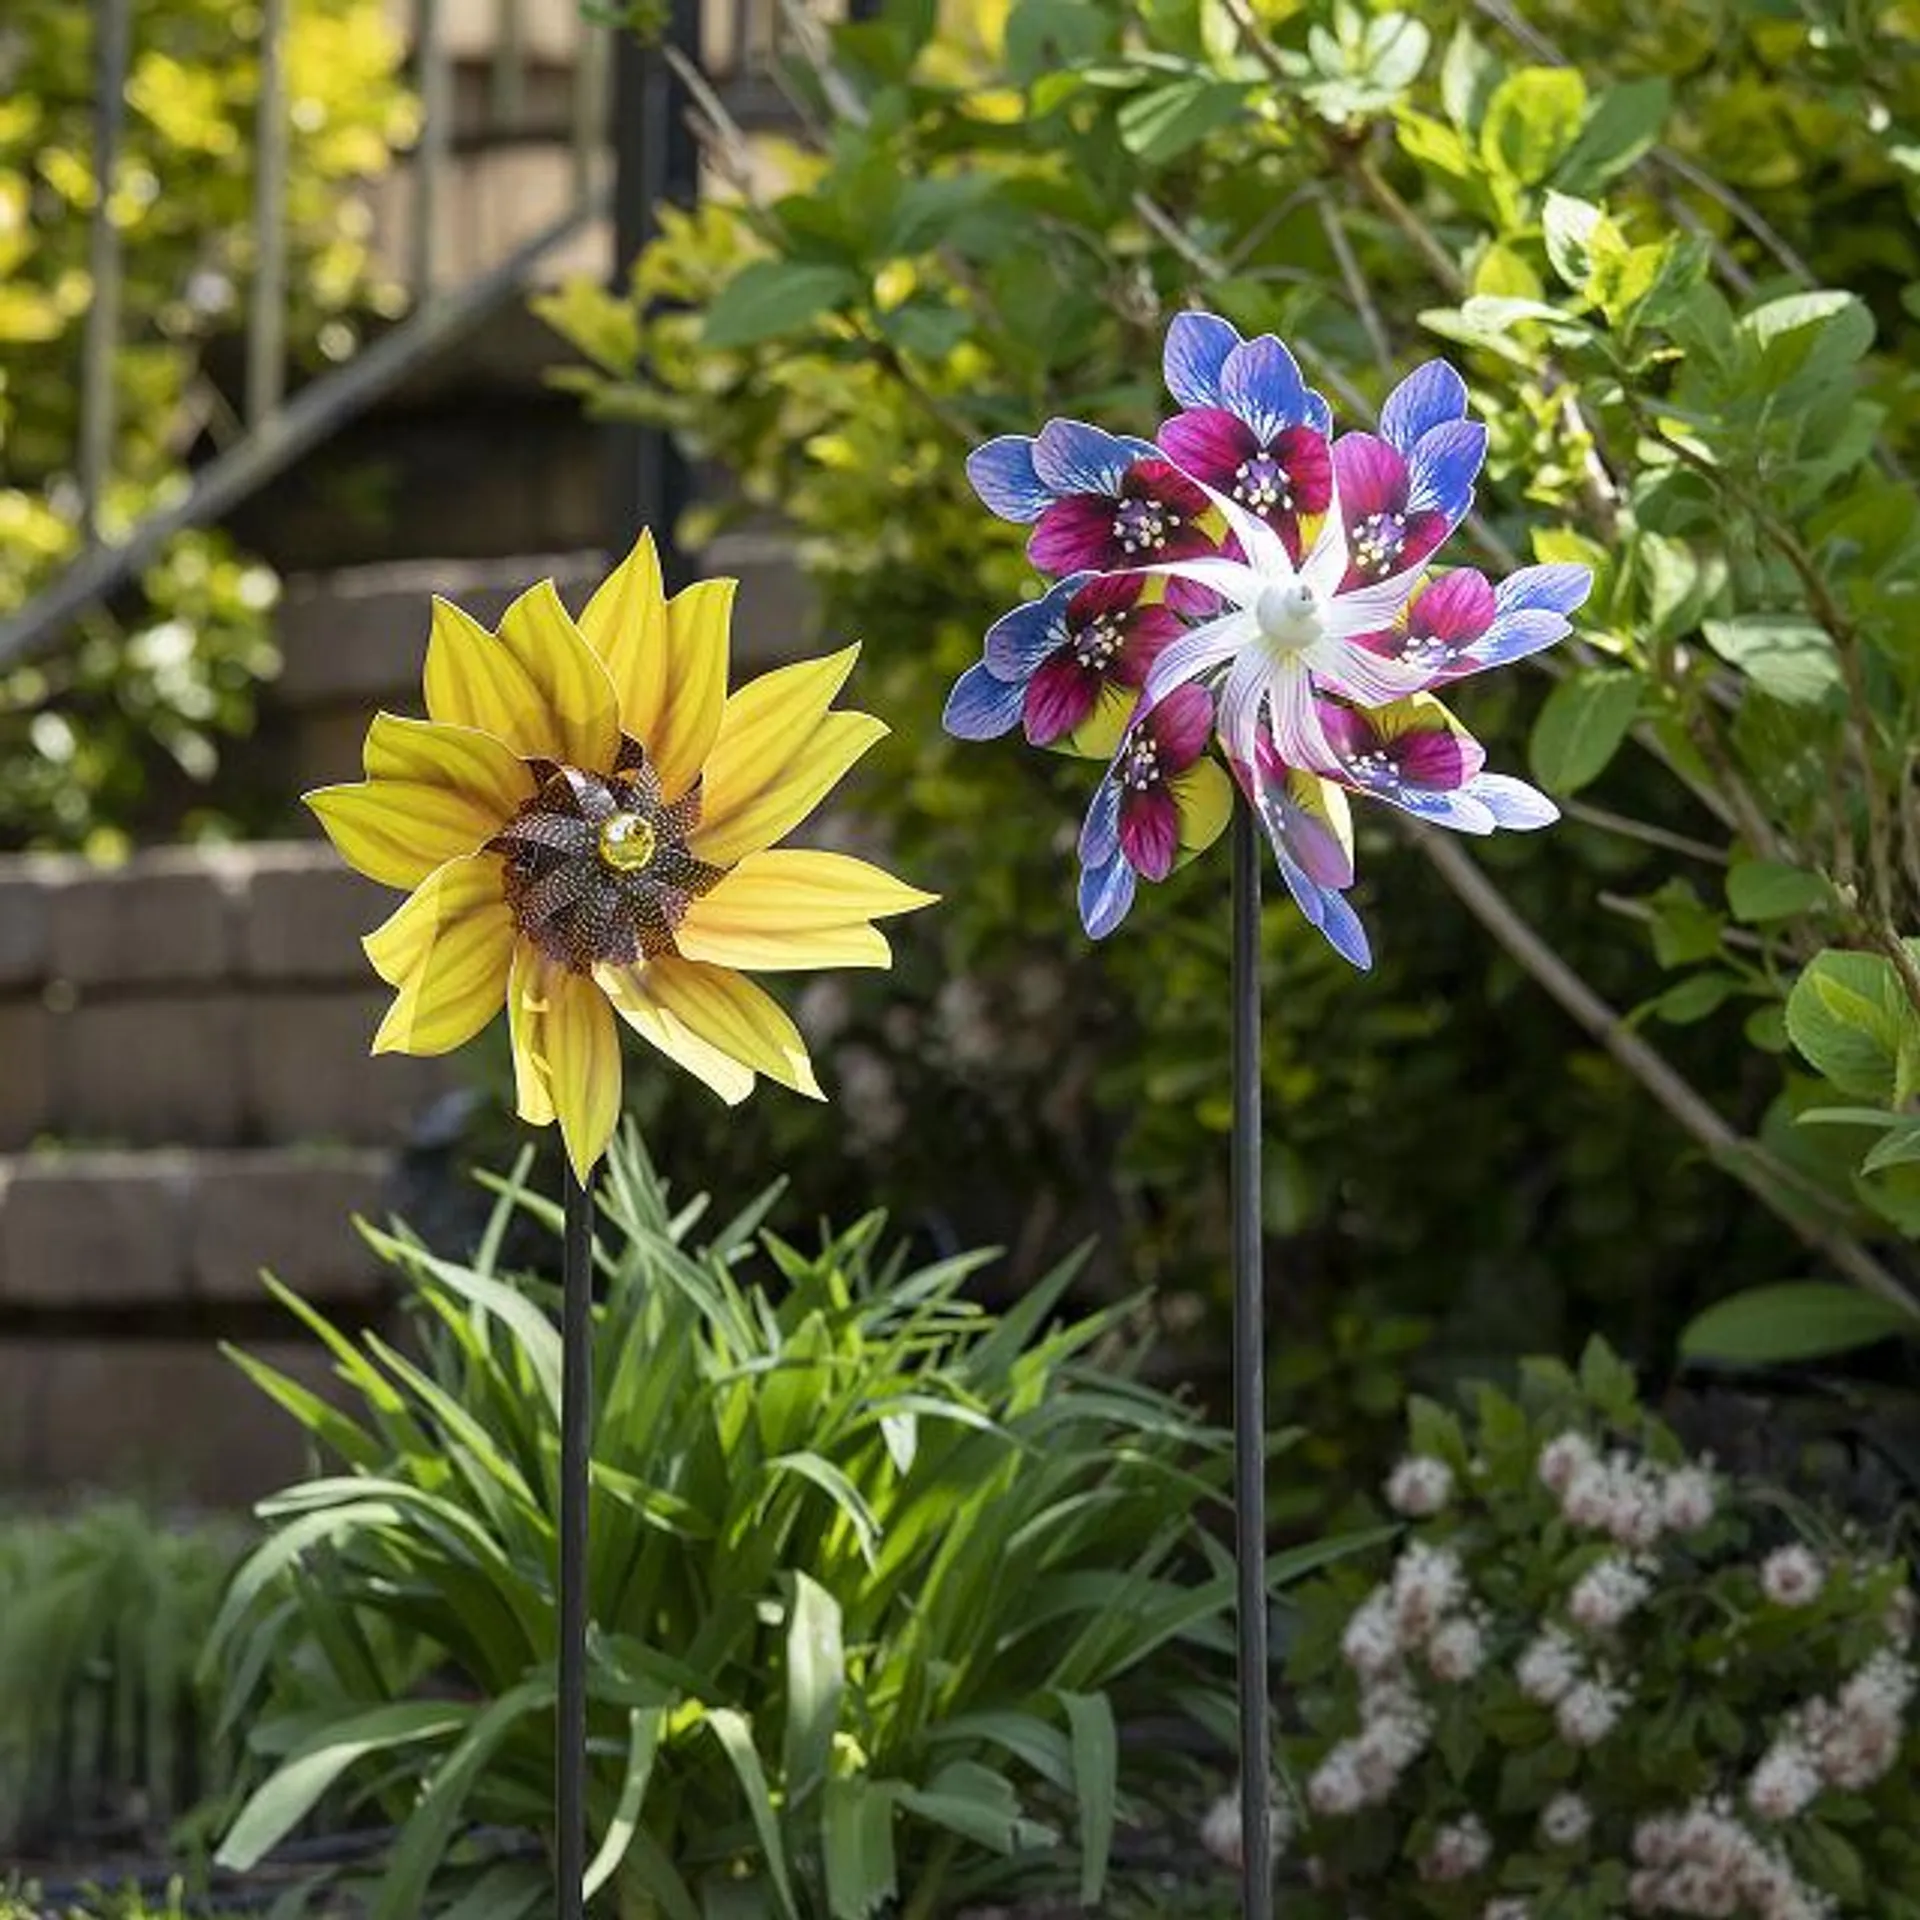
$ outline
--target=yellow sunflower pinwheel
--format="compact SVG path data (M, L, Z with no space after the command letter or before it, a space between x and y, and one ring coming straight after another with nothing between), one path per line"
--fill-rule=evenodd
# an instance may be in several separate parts
M548 580L519 596L493 632L437 598L425 665L426 721L379 713L364 743L365 780L313 791L306 800L351 866L410 897L364 944L375 970L397 993L373 1040L373 1051L444 1054L476 1036L505 1004L509 1018L520 1115L537 1126L558 1120L574 1171L583 1181L605 1150L619 1115L622 1064L615 1015L730 1104L745 1098L759 1075L821 1098L802 1037L780 1005L741 972L889 965L890 946L873 921L927 905L935 898L848 854L776 847L887 729L873 716L831 708L859 649L779 669L727 694L732 580L700 581L667 600L651 535L646 533L574 622Z

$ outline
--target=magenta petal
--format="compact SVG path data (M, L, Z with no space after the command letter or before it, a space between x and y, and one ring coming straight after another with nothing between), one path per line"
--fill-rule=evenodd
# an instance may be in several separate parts
M1114 501L1100 496L1076 495L1056 501L1042 514L1028 542L1027 556L1037 570L1061 576L1085 568L1103 568L1112 562Z
M1333 443L1331 457L1344 519L1349 528L1374 513L1397 513L1404 509L1410 474L1404 458L1390 444L1369 434L1352 431Z
M1315 704L1322 731L1334 754L1343 762L1377 749L1380 743L1377 731L1360 711L1335 701L1322 699Z
M1125 615L1136 606L1145 584L1144 576L1120 574L1099 576L1088 581L1072 595L1067 608L1067 624L1076 632L1092 624L1102 615Z
M1439 512L1418 511L1408 515L1395 566L1396 571L1403 571L1416 566L1429 557L1448 537L1455 523Z
M1301 867L1318 886L1344 890L1353 884L1354 870L1350 853L1337 836L1321 820L1289 803L1285 836L1290 850Z
M1326 437L1309 427L1293 427L1280 434L1269 450L1287 474L1295 511L1303 516L1324 513L1332 498L1334 467L1332 452Z
M1100 675L1081 666L1065 649L1037 670L1027 689L1024 712L1025 737L1035 746L1048 746L1080 726L1092 712L1100 689Z
M1258 450L1259 443L1245 423L1224 409L1211 407L1188 410L1163 424L1157 439L1170 460L1201 481L1226 491L1241 463Z
M1148 673L1161 652L1186 629L1184 623L1167 606L1148 606L1136 610L1125 617L1125 637L1121 650L1108 669L1109 678L1121 686L1136 688L1144 685Z
M1466 784L1484 767L1485 754L1477 742L1444 728L1408 734L1395 743L1395 762L1405 784L1431 791L1450 791Z
M1120 846L1130 866L1151 881L1164 880L1171 871L1178 846L1178 809L1170 792L1161 785L1144 790L1129 790L1122 798L1120 813Z
M1158 751L1162 776L1170 776L1190 766L1204 752L1214 721L1214 697L1202 687L1190 683L1168 693L1141 721L1150 731Z
M1459 649L1487 632L1497 611L1494 590L1483 574L1472 568L1459 568L1421 588L1408 609L1409 632L1420 638L1442 640Z

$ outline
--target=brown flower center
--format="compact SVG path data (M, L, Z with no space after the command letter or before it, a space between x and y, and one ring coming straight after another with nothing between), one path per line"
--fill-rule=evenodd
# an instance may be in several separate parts
M543 758L528 761L538 788L488 846L503 856L503 891L521 932L551 958L581 973L600 963L623 965L677 951L673 934L692 900L709 891L726 872L691 855L686 842L700 820L700 783L670 805L663 802L658 778L639 743L624 737L615 770L603 776Z

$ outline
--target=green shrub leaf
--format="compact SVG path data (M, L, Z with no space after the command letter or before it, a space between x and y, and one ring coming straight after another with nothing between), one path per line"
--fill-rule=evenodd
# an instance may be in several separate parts
M1892 1303L1847 1286L1819 1281L1766 1286L1742 1292L1707 1309L1690 1323L1681 1335L1681 1351L1687 1358L1741 1364L1765 1364L1813 1359L1851 1351L1893 1336L1920 1337L1920 1318Z

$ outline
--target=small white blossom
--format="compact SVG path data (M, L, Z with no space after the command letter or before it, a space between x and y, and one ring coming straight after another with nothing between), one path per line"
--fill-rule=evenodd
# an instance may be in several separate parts
M1430 1882L1445 1882L1463 1879L1479 1872L1491 1857L1492 1842L1486 1828L1476 1816L1469 1814L1438 1829L1429 1847L1418 1863L1420 1879Z
M1570 1847L1579 1844L1591 1830L1593 1819L1591 1808L1585 1798L1577 1792L1563 1791L1549 1800L1539 1816L1539 1834L1546 1844L1559 1847Z
M1437 1680L1456 1684L1471 1679L1481 1670L1486 1658L1485 1642L1480 1626L1472 1619L1462 1616L1448 1621L1437 1630L1427 1644L1426 1657L1429 1669Z
M1548 1442L1542 1449L1537 1462L1538 1477L1551 1492L1564 1496L1578 1470L1598 1460L1592 1444L1582 1433L1567 1431Z
M1349 1667L1364 1680L1387 1674L1401 1663L1402 1643L1390 1589L1378 1586L1354 1612L1341 1638L1341 1652Z
M1903 1649L1910 1645L1914 1637L1917 1615L1920 1611L1912 1588L1903 1586L1894 1593L1887 1606L1883 1628L1896 1647Z
M1612 1555L1594 1564L1576 1583L1569 1597L1568 1610L1577 1625L1590 1632L1601 1633L1613 1631L1653 1593L1653 1582L1644 1572L1622 1556Z
M1420 1541L1406 1547L1395 1566L1392 1581L1393 1603L1403 1642L1422 1643L1465 1597L1465 1575L1459 1556L1452 1548L1437 1548Z
M1629 1700L1624 1690L1602 1677L1579 1681L1560 1699L1555 1709L1556 1726L1562 1738L1574 1747L1591 1748L1606 1738L1616 1727Z
M1482 1909L1482 1920L1531 1920L1532 1910L1530 1903L1522 1897L1504 1896L1490 1900Z
M1522 1653L1515 1669L1516 1680L1525 1696L1541 1705L1557 1705L1581 1677L1582 1667L1579 1651L1570 1638L1558 1626L1550 1626L1537 1636Z
M1204 1850L1226 1865L1237 1869L1243 1862L1242 1805L1241 1788L1238 1782L1233 1792L1222 1796L1210 1807L1202 1822L1199 1837ZM1276 1799L1269 1804L1268 1821L1270 1844L1275 1855L1283 1852L1291 1835L1292 1822L1287 1806Z
M1746 1789L1747 1804L1759 1818L1774 1824L1796 1817L1816 1798L1824 1782L1813 1755L1795 1739L1777 1740L1754 1769Z
M1692 1532L1709 1523L1714 1517L1717 1507L1717 1493L1713 1477L1700 1466L1686 1466L1668 1473L1661 1492L1662 1515L1667 1528L1678 1533Z
M1339 1817L1354 1814L1365 1803L1366 1797L1353 1743L1343 1741L1330 1750L1306 1783L1307 1800L1314 1812L1324 1817Z
M1806 1607L1817 1599L1825 1584L1825 1571L1819 1559L1805 1546L1796 1544L1778 1549L1767 1556L1760 1569L1760 1584L1765 1597L1775 1605L1788 1608Z
M1385 1495L1388 1505L1396 1512L1408 1518L1425 1518L1438 1513L1448 1504L1454 1489L1454 1473L1446 1462L1431 1455L1412 1455L1399 1462L1386 1482Z

